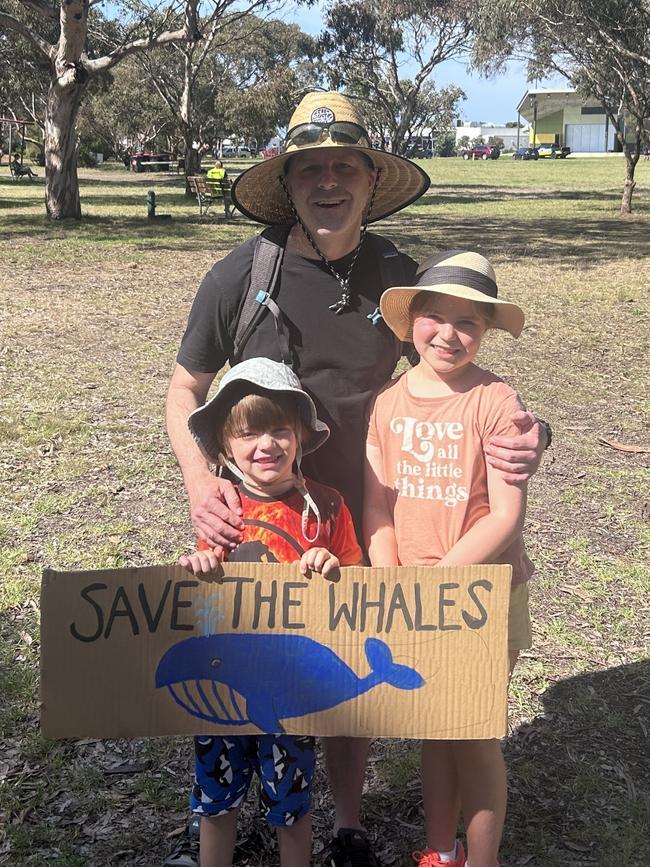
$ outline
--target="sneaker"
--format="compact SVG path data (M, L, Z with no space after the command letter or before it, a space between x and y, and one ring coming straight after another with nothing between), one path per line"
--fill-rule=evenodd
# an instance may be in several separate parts
M331 840L325 852L324 862L327 867L380 867L380 864L371 847L365 831L357 829L341 828Z
M194 815L189 822L183 834L163 863L163 867L199 867L199 848L200 818Z
M429 849L422 851L417 851L412 853L412 859L418 863L418 867L465 867L465 852L462 842L457 841L456 858L450 861L444 861L440 859L439 853L433 850Z

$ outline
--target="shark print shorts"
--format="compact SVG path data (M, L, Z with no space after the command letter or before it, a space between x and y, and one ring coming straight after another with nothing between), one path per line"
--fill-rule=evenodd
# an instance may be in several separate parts
M252 735L248 736L195 736L195 777L190 800L190 807L195 814L214 816L222 815L243 805L254 773L258 774L260 781L260 803L262 815L271 826L278 827L291 826L311 810L311 788L315 767L315 740L311 737L292 735Z

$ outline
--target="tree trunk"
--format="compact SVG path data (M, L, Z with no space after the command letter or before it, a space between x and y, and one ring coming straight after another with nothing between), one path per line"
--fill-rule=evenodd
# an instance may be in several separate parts
M194 138L192 129L187 127L184 131L185 155L185 169L186 195L191 196L195 195L190 186L188 178L197 175L200 168L200 157L198 151L193 145Z
M53 79L50 85L47 103L44 133L45 155L45 199L47 214L52 219L81 218L76 152L76 119L85 83L75 80L62 87L58 80Z
M624 153L626 162L626 175L621 205L621 215L627 215L632 213L632 198L636 183L634 179L636 164L638 160L638 155L635 159L633 154L630 152L630 148L626 145L624 149Z

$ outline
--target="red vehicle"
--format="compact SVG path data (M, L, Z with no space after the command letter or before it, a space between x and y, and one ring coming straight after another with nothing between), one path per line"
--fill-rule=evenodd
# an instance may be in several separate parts
M460 151L460 154L464 160L475 159L480 159L484 160L493 159L498 159L500 155L500 151L499 148L491 145L483 144L468 148L465 148Z
M280 155L281 151L280 147L268 147L260 151L261 156L265 158L270 158Z

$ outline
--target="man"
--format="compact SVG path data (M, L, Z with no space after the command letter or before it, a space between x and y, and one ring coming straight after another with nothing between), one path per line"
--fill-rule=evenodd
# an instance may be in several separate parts
M244 348L244 357L265 356L290 363L316 404L318 415L331 429L330 441L303 462L305 474L342 492L359 529L361 518L366 410L373 393L392 376L402 348L381 319L378 308L387 263L409 283L415 278L416 262L365 231L368 224L408 206L426 191L430 180L416 164L398 156L373 149L357 109L341 94L317 92L306 95L291 118L283 153L250 168L234 182L232 196L239 210L258 222L286 228L286 242L275 300L277 316L267 312L256 326ZM242 526L239 500L229 480L216 477L190 435L186 422L191 412L204 403L215 374L233 357L233 337L249 283L256 242L253 238L216 264L203 280L193 306L169 387L167 407L168 433L180 465L190 501L192 523L198 535L213 544L236 548ZM369 740L333 737L324 743L336 818L326 861L333 867L377 867L360 821L361 797ZM523 434L515 439L494 441L486 450L488 460L510 480L531 476L537 466L546 438L532 415L520 412L517 422Z
M14 176L19 178L24 177L32 178L37 176L29 166L23 166L19 159L18 154L15 153L11 164L11 171Z

